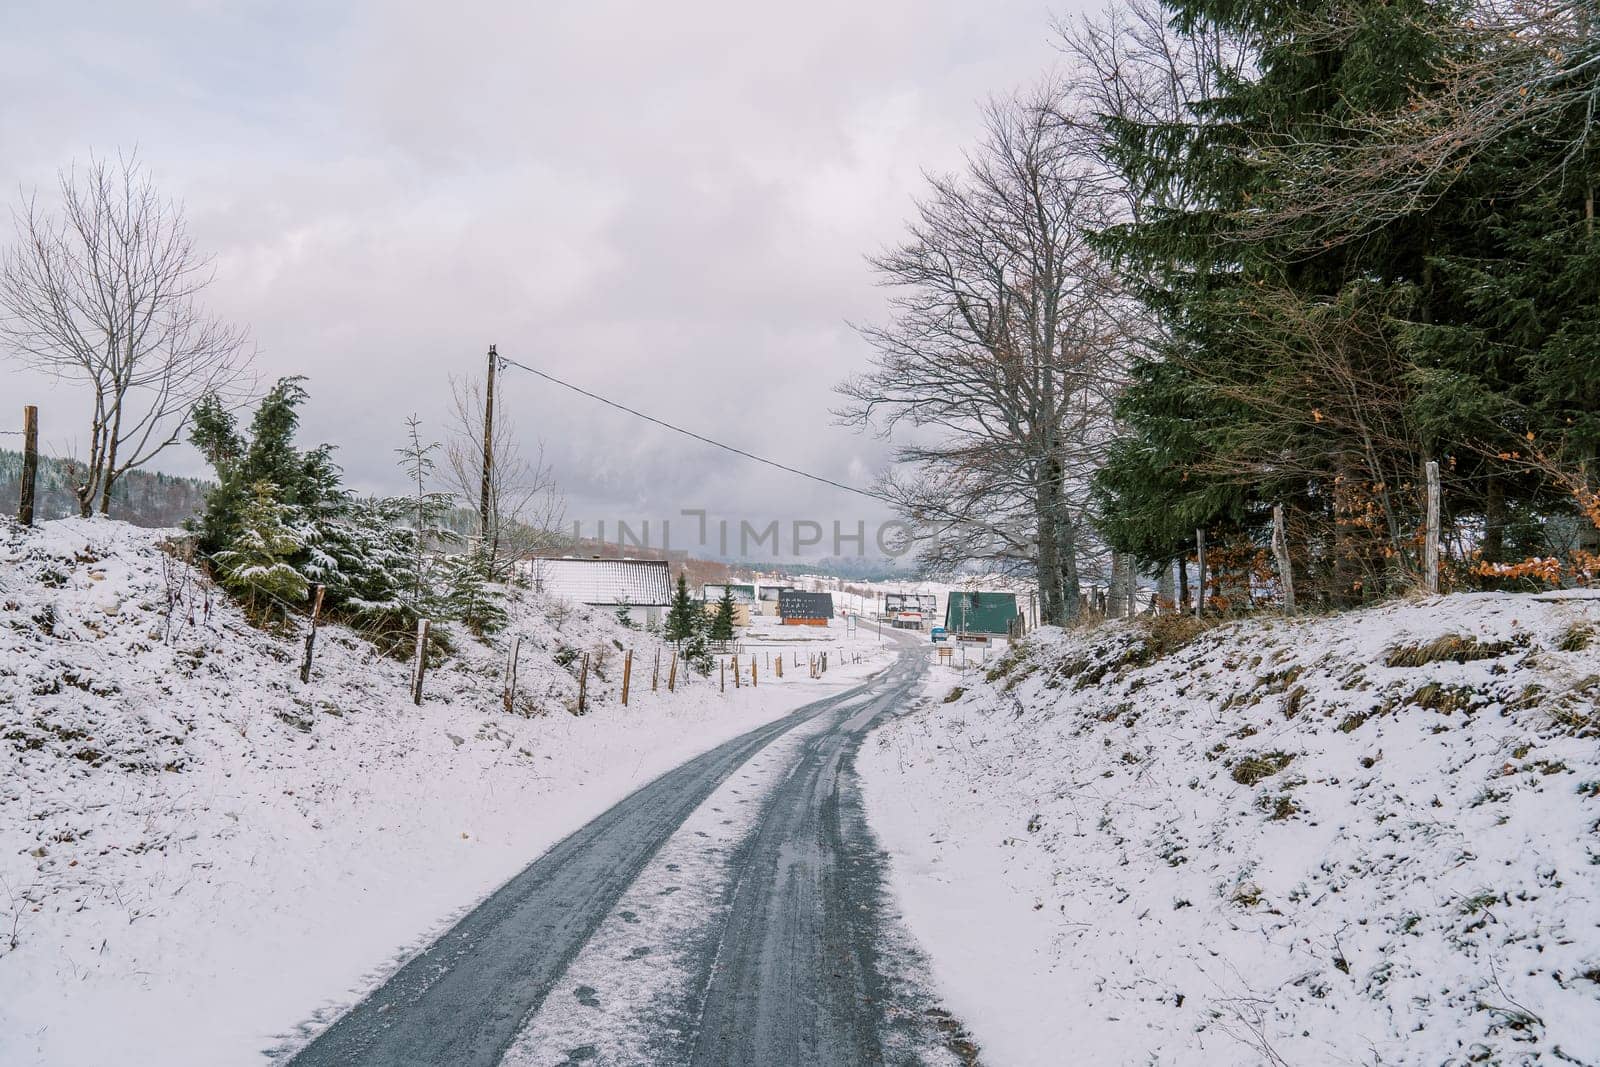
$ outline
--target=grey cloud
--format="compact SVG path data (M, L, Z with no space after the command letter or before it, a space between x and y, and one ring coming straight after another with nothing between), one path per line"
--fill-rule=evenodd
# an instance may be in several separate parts
M114 4L100 21L44 3L21 8L0 50L0 91L17 104L0 116L0 189L48 182L56 167L91 150L137 143L162 186L185 201L200 242L218 254L213 308L253 326L264 375L309 374L308 439L334 441L352 482L375 491L400 487L391 452L412 410L441 434L448 375L477 372L487 345L650 412L851 484L863 484L887 458L884 444L830 425L832 389L866 354L845 320L873 320L884 306L862 257L898 235L926 168L952 168L977 130L979 101L1039 75L1051 61L1046 8L1033 3L889 0L872 6L606 3L140 5L139 17ZM678 438L513 371L505 395L527 436L542 438L576 509L612 517L660 517L702 505L741 518L875 518L874 506ZM62 422L82 404L6 368L18 392L41 393ZM168 467L193 470L198 459L175 454Z

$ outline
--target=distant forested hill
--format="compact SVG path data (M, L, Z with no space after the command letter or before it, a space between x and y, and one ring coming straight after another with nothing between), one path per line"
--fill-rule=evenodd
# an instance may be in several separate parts
M179 525L200 510L212 483L202 479L181 477L150 471L135 470L122 476L113 490L110 516L144 527L170 527ZM71 487L66 461L41 456L37 479L36 520L54 519L77 514L77 503ZM0 512L14 516L17 510L22 456L20 452L0 449Z

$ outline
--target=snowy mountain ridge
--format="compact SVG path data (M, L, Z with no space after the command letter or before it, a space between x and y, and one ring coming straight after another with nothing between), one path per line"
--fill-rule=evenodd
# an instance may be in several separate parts
M1054 1064L1067 1047L1077 1062L1115 1064L1329 1064L1600 1063L1600 597L1578 593L1539 596L1480 594L1406 602L1337 617L1244 621L1197 632L1184 618L1075 633L1043 629L986 674L934 671L927 708L879 730L860 758L874 827L892 853L896 889L951 1001L995 1063Z

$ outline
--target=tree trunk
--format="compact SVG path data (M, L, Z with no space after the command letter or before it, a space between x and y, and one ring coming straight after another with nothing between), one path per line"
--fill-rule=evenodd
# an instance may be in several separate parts
M100 480L105 467L106 445L106 430L105 393L103 384L97 384L96 407L95 417L92 427L90 450L80 484L73 486L79 504L80 516L87 519L92 516Z
M1108 617L1113 619L1124 618L1127 614L1126 592L1127 588L1126 573L1127 563L1125 554L1113 550L1111 558L1111 572L1108 593Z
M1582 474L1584 485L1592 501L1600 491L1600 444L1590 444L1583 465ZM1581 548L1592 553L1600 553L1600 526L1580 515L1578 542ZM1595 240L1595 187L1592 181L1586 186L1585 215L1586 235L1592 245ZM1600 385L1591 374L1585 398L1586 407L1592 411L1600 408ZM1588 22L1587 9L1585 11L1585 26Z
M108 515L111 492L115 478L123 400L128 390L128 378L135 364L133 352L127 352L124 356L126 363L126 372L119 376L111 428L105 439L105 456L100 471L101 494L100 512L103 516Z
M110 498L113 486L117 447L116 435L120 428L120 407L114 424L105 462L104 472L101 477L100 500L99 510L102 516L108 515Z
M1495 563L1504 562L1504 534L1507 516L1504 481L1498 476L1491 474L1486 481L1485 492L1485 529L1481 557L1486 562Z
M1362 578L1358 546L1352 530L1352 517L1348 503L1344 499L1337 484L1332 495L1334 545L1333 550L1333 584L1332 597L1335 607L1349 607L1356 603L1361 592ZM1337 467L1340 485L1352 485L1356 476L1347 459L1341 458Z
M1036 506L1038 557L1036 563L1036 579L1039 597L1041 617L1047 625L1060 625L1065 619L1060 601L1059 562L1056 524L1050 508L1044 497L1047 491L1041 488L1041 497Z
M1075 521L1063 509L1063 514L1057 528L1059 539L1058 557L1060 566L1060 592L1062 604L1063 621L1069 623L1078 621L1080 616L1081 588L1077 562Z

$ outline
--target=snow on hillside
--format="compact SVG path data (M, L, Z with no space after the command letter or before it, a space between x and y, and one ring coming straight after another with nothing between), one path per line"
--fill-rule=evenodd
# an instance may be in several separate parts
M1481 595L1411 602L1330 618L1239 622L1194 635L1186 619L1073 633L1045 629L987 674L934 670L925 709L876 731L860 757L872 823L891 854L894 885L912 929L928 949L949 1002L996 1064L1094 1064L1329 1064L1600 1063L1600 599L1585 594Z
M670 694L649 692L656 640L599 611L528 598L513 603L511 632L522 633L520 714L505 714L500 698L502 652L455 633L456 652L428 674L424 706L410 704L407 665L383 658L343 627L323 627L311 684L298 682L299 639L252 630L230 603L161 549L165 534L100 520L60 520L29 531L0 525L0 1064L213 1064L251 1062L305 1040L300 1024L325 1022L398 962L561 837L659 773L726 739L863 678L890 657L863 640L864 662L810 681L803 669L720 694L713 675ZM593 653L587 717L574 717L576 653ZM636 649L629 708L617 706L623 647Z

